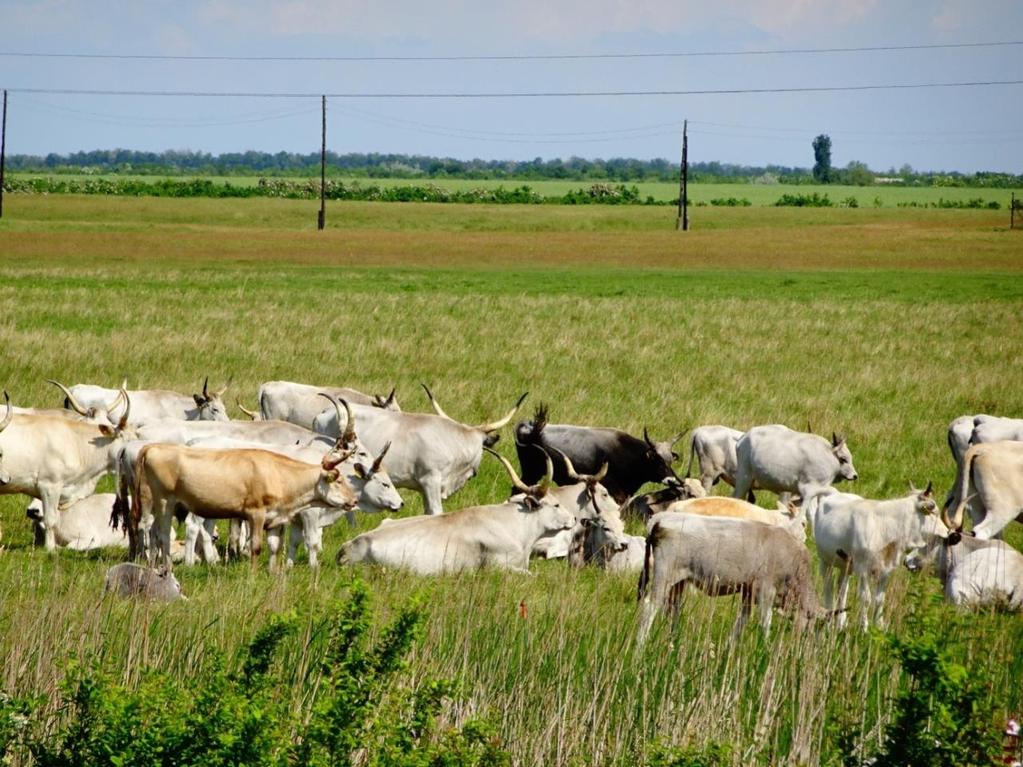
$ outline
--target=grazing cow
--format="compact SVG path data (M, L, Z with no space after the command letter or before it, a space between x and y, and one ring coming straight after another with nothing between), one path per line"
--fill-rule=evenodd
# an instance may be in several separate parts
M807 501L807 513L811 518L819 560L820 573L824 583L825 608L833 608L833 570L839 573L838 609L845 611L847 601L849 578L853 574L857 575L862 629L868 628L872 613L875 625L884 626L883 606L888 580L908 552L912 553L926 546L930 536L944 532L945 528L938 518L938 509L930 482L924 491L914 489L904 498L888 500L868 500L855 495L835 492L818 494ZM839 627L845 627L846 617L844 611L839 617Z
M582 535L584 530L591 527L600 529L603 536L602 545L617 550L625 549L627 542L622 521L616 504L601 483L609 468L606 463L596 475L587 475L577 473L569 458L563 454L558 453L558 459L564 462L567 476L574 484L551 488L548 492L558 499L562 507L570 511L576 517L576 525L573 529L542 537L533 547L533 555L550 559L566 557L572 548L574 539Z
M131 519L132 527L137 529L142 520L151 520L160 537L163 565L169 567L170 531L172 516L178 504L207 519L242 519L248 523L251 532L250 555L254 565L261 550L264 525L273 526L285 523L296 510L312 505L352 508L357 502L353 489L336 467L348 457L344 452L335 458L325 457L320 465L311 465L265 450L209 450L178 445L157 443L144 446L138 456Z
M363 441L372 453L378 453L387 442L392 444L388 460L388 472L397 487L414 490L422 494L426 515L443 514L442 502L462 487L477 473L484 447L491 447L500 438L496 432L509 422L527 395L523 394L513 408L500 420L475 426L460 423L450 418L434 403L440 414L407 413L369 406L351 405L358 420ZM346 417L335 399L328 397L334 405L314 419L314 431L335 438Z
M665 510L674 503L692 498L698 498L707 497L702 483L695 479L687 477L681 480L670 477L664 480L666 486L659 490L633 496L621 506L620 512L623 517L629 516L646 520L654 514Z
M543 463L533 448L554 448L568 456L581 473L595 474L605 462L612 467L602 483L620 505L647 482L663 482L667 476L677 479L671 464L679 458L673 451L674 444L684 436L685 430L665 442L653 442L644 428L643 440L615 428L580 426L548 423L547 406L541 405L536 411L531 421L519 423L516 427L516 447L524 481L533 483L542 475ZM567 482L563 467L555 466L555 480L559 485Z
M956 496L946 504L946 508L955 507L954 517L961 520L964 508L968 510L973 524L973 534L981 539L1000 538L1004 529L1013 519L1023 523L1023 442L1004 441L972 445L966 452L956 483ZM971 495L971 486L976 491Z
M278 445L321 446L325 451L330 449L334 441L298 425L278 420L266 421L240 421L218 422L164 419L150 422L138 427L139 438L153 441L186 444L193 440L217 437L260 442Z
M222 398L230 383L212 394L208 390L208 376L204 381L201 394L186 395L166 390L140 390L128 391L132 404L132 416L131 425L138 426L157 420L170 419L193 421L229 421L227 410ZM69 389L59 384L66 394L65 407L70 407L80 412L90 407L103 407L118 395L118 390L85 384L76 384ZM119 417L121 405L111 406L111 416ZM121 388L126 389L126 381Z
M140 597L153 601L166 601L187 600L181 590L180 584L171 572L165 569L159 571L127 561L109 568L106 574L104 585L104 593L113 593L122 598Z
M658 611L667 601L676 617L685 585L691 582L712 597L741 593L742 607L733 630L733 639L745 626L754 603L758 605L760 622L765 633L769 632L773 607L778 607L794 613L797 627L802 628L811 620L824 618L829 614L821 608L812 580L809 550L781 528L743 519L699 516L685 513L664 512L654 515L648 524L645 559L639 585L639 597L643 605L637 640L641 644L645 641Z
M0 494L24 494L41 500L45 548L51 552L55 551L59 509L64 508L92 494L100 477L115 470L117 453L124 441L135 436L128 420L132 404L124 392L126 407L119 420L115 423L105 410L103 419L93 421L45 414L14 415L6 391L7 413L0 423L0 460L2 464Z
M548 492L553 469L548 456L548 472L540 483L530 486L524 484L508 461L489 449L505 466L518 493L502 504L472 507L440 516L425 516L385 521L380 526L345 543L338 554L337 561L341 564L361 563L404 568L423 575L478 569L488 565L528 573L530 551L542 535L570 529L576 524L575 516L563 507L554 495Z
M991 418L976 420L970 439L971 444L978 444L1005 441L1023 441L1023 419L1003 418Z
M932 535L926 548L906 560L906 566L911 570L919 570L926 561L935 561L936 575L942 582L947 600L958 606L972 608L987 606L1004 607L1013 610L1023 610L1023 555L1005 542L997 539L979 539L962 533L962 518L951 521L944 510L942 516L947 535L939 531Z
M325 408L319 394L327 394L337 399L343 399L353 404L376 407L401 412L393 388L387 398L377 395L368 395L351 388L327 386L315 386L285 381L270 381L259 385L259 401L260 413L263 420L282 420L310 428L313 421Z
M745 432L720 425L709 425L696 428L692 433L690 457L685 476L690 477L694 456L699 458L700 480L707 495L721 479L734 487L737 463L736 444Z
M54 533L56 544L67 549L83 551L106 547L128 547L128 540L124 531L113 529L110 525L110 518L116 495L111 493L92 495L70 505L59 513ZM46 527L43 517L43 509L41 500L33 499L26 509L26 516L32 521L37 545L44 543Z
M844 438L833 433L831 443L817 435L795 431L783 425L767 425L752 428L739 440L736 447L737 463L736 482L732 498L750 498L753 485L780 494L783 503L787 503L793 493L805 500L822 488L831 486L840 479L856 480L858 476L852 462L852 457Z

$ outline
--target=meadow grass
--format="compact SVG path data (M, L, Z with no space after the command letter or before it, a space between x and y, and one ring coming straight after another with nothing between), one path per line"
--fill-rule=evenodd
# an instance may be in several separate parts
M781 423L847 435L861 479L850 489L869 497L891 497L933 479L941 495L954 477L944 429L960 413L1023 413L1023 395L1012 373L1022 365L1023 240L987 211L770 211L754 227L731 211L712 211L714 226L681 236L643 210L578 210L553 218L548 208L337 204L326 233L304 231L310 207L288 201L124 200L14 197L0 226L2 382L16 404L59 405L61 394L42 379L113 384L126 374L132 386L197 390L206 374L252 408L258 382L275 379L341 383L377 393L396 387L405 410L428 409L417 384L427 381L449 414L471 423L489 420L530 390L523 413L544 400L554 421L610 425L660 436L697 424ZM445 712L452 721L483 714L495 721L517 764L632 764L647 758L654 744L729 743L735 765L837 763L841 728L862 728L867 749L878 743L902 680L882 635L816 630L800 636L780 617L768 639L752 626L737 644L726 640L737 607L732 599L687 598L677 632L661 620L643 651L635 647L635 576L569 570L563 562L538 562L533 578L488 571L433 579L364 569L383 621L413 593L423 593L430 617L403 684L441 675L459 679L464 695ZM272 574L239 565L175 569L191 601L162 607L101 599L102 574L118 553L44 555L32 548L22 497L0 496L5 552L0 555L1 689L20 694L53 692L73 656L91 657L131 684L149 667L187 676L202 673L218 650L230 657L270 613L294 608L312 616L346 592L352 573L333 564L339 543L379 521L361 514L356 531L339 526L327 531L323 568ZM889 593L894 634L911 635L914 613L937 618L968 671L991 681L988 700L1001 715L1023 707L1023 626L1017 616L985 613L961 618L941 602L936 578L898 572ZM497 463L485 458L478 476L446 503L448 510L504 498L509 483ZM284 647L288 665L313 663L302 633ZM406 514L422 513L419 497L405 491ZM307 696L298 673L284 695ZM512 456L510 428L497 448ZM1008 540L1020 546L1020 526L1013 524ZM393 210L411 220L393 229Z

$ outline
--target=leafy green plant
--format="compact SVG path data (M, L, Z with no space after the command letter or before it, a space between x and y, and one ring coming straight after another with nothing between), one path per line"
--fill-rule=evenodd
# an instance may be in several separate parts
M831 207L832 203L827 194L822 195L816 192L809 194L784 194L775 202L775 206L816 207Z

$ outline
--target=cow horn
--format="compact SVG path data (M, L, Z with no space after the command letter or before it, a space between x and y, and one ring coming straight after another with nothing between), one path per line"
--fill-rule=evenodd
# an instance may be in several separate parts
M391 391L383 403L383 407L387 408L394 404L396 392L396 387L392 387Z
M948 511L947 507L943 507L940 513L940 518L942 522L946 527L950 533L954 530L952 523L948 515Z
M644 427L643 432L643 436L644 440L650 448L656 451L656 447L652 441L649 436L647 427Z
M382 461L390 448L392 443L389 440L375 459L372 465L371 470L372 473L378 473L381 469Z
M436 400L429 387L424 383L420 383L425 392L436 414L449 420L453 420L441 407Z
M355 427L355 416L348 402L343 398L339 398L339 402L344 408L346 412L346 426L342 436L344 442L349 444L355 441L357 438Z
M122 387L120 393L124 400L125 408L123 413L116 427L119 432L127 426L131 405L129 397L126 390Z
M204 380L202 391L202 395L204 399L209 399L208 390L208 376L206 376Z
M2 432L10 423L13 417L13 409L11 405L8 392L5 389L3 392L6 405L6 413L2 421L0 421L0 432Z
M550 454L538 447L544 454L546 462L546 473L544 478L533 489L534 493L537 497L541 497L546 494L553 480L553 464Z
M244 407L240 402L240 400L236 399L236 404L239 409L252 420L256 420L258 413L249 410Z
M678 441L682 439L689 430L689 427L686 428L673 437L670 442L670 446L673 447Z
M929 480L928 484L923 492L924 496L930 496L933 491L933 481Z
M951 529L957 530L961 530L964 522L964 518L965 508L976 495L977 494L971 494L963 499L956 509L952 519Z
M113 410L122 400L121 389L126 389L126 387L122 385L114 399L105 407L108 412Z
M565 465L566 473L569 479L576 482L584 480L578 473L577 473L571 460L563 451L553 447L548 447L547 450L556 452L561 458Z
M521 395L513 408L502 418L497 421L482 424L473 428L488 433L496 431L505 426L513 417L529 393L528 391Z
M338 458L334 459L329 458L332 451L325 454L321 462L321 466L324 471L330 471L336 468L341 463L349 457L351 453L340 452Z
M534 489L524 483L515 471L511 463L499 453L488 447L484 447L485 451L495 456L503 465L511 478L514 488L520 492L530 494ZM550 458L548 454L547 459L550 465Z
M65 385L55 380L49 379L45 381L58 387L64 392L68 402L77 413L84 416L89 416L90 412L86 410Z
M845 441L844 435L838 434L833 431L832 438L832 446L836 447Z
M227 390L233 382L233 376L228 378L228 380L224 387L219 390L215 392L214 396L221 397Z

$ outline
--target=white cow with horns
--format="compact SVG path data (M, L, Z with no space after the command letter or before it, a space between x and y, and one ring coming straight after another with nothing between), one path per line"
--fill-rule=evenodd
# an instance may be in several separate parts
M167 390L127 390L127 380L123 382L120 390L126 390L132 401L132 412L130 424L135 426L162 419L174 419L192 421L228 421L229 417L222 397L229 386L230 382L221 389L211 393L208 388L208 376L204 381L201 393L187 395ZM112 417L120 417L122 405L108 404L120 391L87 384L76 384L69 389L60 385L66 394L65 405L81 413L91 407L109 407Z

